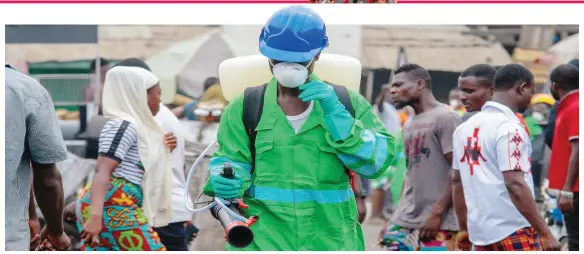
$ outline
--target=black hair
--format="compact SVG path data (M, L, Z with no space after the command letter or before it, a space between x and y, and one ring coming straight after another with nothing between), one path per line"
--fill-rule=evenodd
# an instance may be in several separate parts
M218 83L219 81L217 77L211 77L207 78L204 82L204 90L206 90L211 86Z
M406 73L412 79L416 79L416 80L420 79L425 81L426 87L426 88L431 89L432 87L432 80L430 75L428 71L422 67L416 64L404 64L398 68L394 71L394 75L396 75L400 73Z
M97 59L93 59L91 63L90 64L90 70L91 72L95 72L96 71L97 63ZM99 58L100 62L100 67L102 67L109 64L109 61L107 59L103 58Z
M579 85L579 69L571 64L562 64L557 67L551 72L550 76L550 80L555 83L560 87L567 90L571 90L578 89Z
M146 70L151 71L150 67L147 64L147 63L142 60L138 58L127 58L115 64L113 67L121 66L130 67L137 67L142 68Z
M488 64L477 64L468 68L462 72L460 76L461 78L470 77L476 77L476 78L487 82L479 82L482 84L487 84L492 85L497 69L494 67Z
M518 64L508 64L503 66L496 72L493 83L496 90L506 90L510 89L514 87L518 84L525 83L534 84L534 77L532 73L528 69L522 65Z

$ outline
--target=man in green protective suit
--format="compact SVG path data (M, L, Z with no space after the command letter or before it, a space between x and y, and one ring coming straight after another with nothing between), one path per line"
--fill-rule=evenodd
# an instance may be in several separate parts
M311 250L315 251L336 250L365 250L363 235L358 219L355 195L350 186L347 168L366 178L373 179L383 174L395 158L396 140L386 132L382 123L372 111L372 106L356 92L349 91L348 96L354 111L354 118L340 101L333 87L319 79L312 71L319 58L321 52L328 44L324 22L318 14L305 6L291 6L276 12L262 29L259 41L260 52L269 59L269 66L274 76L265 88L262 116L255 130L255 144L250 151L251 138L244 124L244 95L234 98L223 111L218 134L219 148L211 160L209 168L211 175L205 186L204 194L225 199L241 198L249 207L242 210L245 217L258 216L259 220L251 226L254 236L253 242L247 248L235 249L227 244L227 250ZM236 174L233 179L224 178L221 173L225 162L229 162Z

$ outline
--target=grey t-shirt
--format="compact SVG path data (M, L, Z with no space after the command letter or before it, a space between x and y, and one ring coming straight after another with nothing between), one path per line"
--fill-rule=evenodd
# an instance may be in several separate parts
M68 155L50 95L45 88L35 80L5 65L5 251L29 251L30 234L28 224L28 210L32 173L30 163L32 161L42 164L51 164L66 160Z
M408 167L404 184L404 190L394 213L393 223L402 227L413 229L419 229L421 225L444 192L448 180L451 166L443 154L452 153L452 146L453 132L461 122L460 117L445 104L441 104L429 111L416 115L404 125L403 134L406 154L408 162ZM441 229L455 231L459 229L452 207L444 218Z

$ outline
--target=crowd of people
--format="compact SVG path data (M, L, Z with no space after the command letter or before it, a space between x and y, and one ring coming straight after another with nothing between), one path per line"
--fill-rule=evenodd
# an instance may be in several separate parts
M405 65L395 71L395 76L382 94L386 98L376 103L394 107L379 114L380 119L398 118L396 111L408 105L414 108L415 114L403 127L407 167L399 201L391 218L381 233L380 240L387 249L398 250L469 250L473 245L475 250L556 250L559 246L535 203L543 201L544 166L548 166L549 191L545 194L558 197L558 205L563 214L568 236L568 250L578 250L578 101L578 63L576 59L569 64L560 65L551 72L550 78L552 95L535 93L533 75L521 64L509 64L498 69L486 64L474 65L462 72L457 87L449 93L450 111L438 112L447 105L436 102L430 90L431 78L421 66ZM394 168L392 183L400 181L404 171ZM444 166L440 172L442 157L431 156L439 150L451 165ZM546 141L551 150L551 160L546 164L544 156L546 148ZM373 197L373 206L390 205ZM394 121L385 123L387 129L395 129ZM555 107L563 110L561 115L552 114ZM409 73L409 80L403 81L403 72ZM375 207L372 216L379 215ZM417 84L419 91L411 90ZM427 113L428 104L433 111ZM440 192L442 186L448 187Z
M361 224L366 214L364 200L371 197L372 209L369 216L386 222L378 240L386 250L559 250L560 245L545 222L536 203L542 190L545 145L552 146L548 174L550 194L556 195L568 232L570 250L578 250L578 111L578 64L559 65L550 74L552 96L536 94L533 74L521 64L509 64L499 68L484 64L471 66L460 75L457 88L449 94L449 106L434 98L432 77L421 65L405 64L396 69L373 106L360 94L321 80L313 71L322 51L328 46L325 23L317 13L305 6L290 6L275 12L260 33L259 51L268 58L273 77L266 85L246 89L245 93L229 101L222 113L217 136L219 146L209 163L210 176L204 187L204 194L228 200L241 198L244 203L243 216L261 218L252 226L254 241L243 250L366 250ZM73 204L64 204L61 175L55 164L66 159L67 153L50 95L37 81L6 65L6 136L6 250L28 250L34 243L39 249L66 250L72 245L63 230L63 218L77 221L84 251L124 251L167 250L186 251L197 231L185 206L183 196L186 191L184 170L185 130L181 129L177 117L187 116L198 102L173 110L161 104L159 80L145 62L130 57L112 66L103 60L103 84L99 90L99 111L105 123L100 129L95 176ZM207 97L222 99L217 79L206 82ZM35 218L38 204L47 225L41 230ZM222 174L226 162L235 170L232 179ZM226 250L236 250L227 243ZM95 88L87 96L92 98Z

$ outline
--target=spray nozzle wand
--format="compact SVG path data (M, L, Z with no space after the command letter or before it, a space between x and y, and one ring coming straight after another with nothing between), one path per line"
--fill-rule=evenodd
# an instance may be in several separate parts
M242 209L246 209L249 207L239 198L229 200L225 200L215 196L214 200L210 204L202 208L198 209L191 207L192 202L188 190L185 193L185 205L188 210L194 213L199 213L205 211L210 210L214 217L218 219L226 230L226 237L229 243L235 247L241 248L246 247L250 244L253 239L253 233L249 227L256 222L258 218L257 216L253 216L248 219L242 216L237 212L237 208ZM197 166L215 143L217 141L213 141L201 154L195 161L191 167L188 174L186 186L190 186L190 182ZM233 179L235 173L230 163L228 162L224 162L221 174L224 178Z

